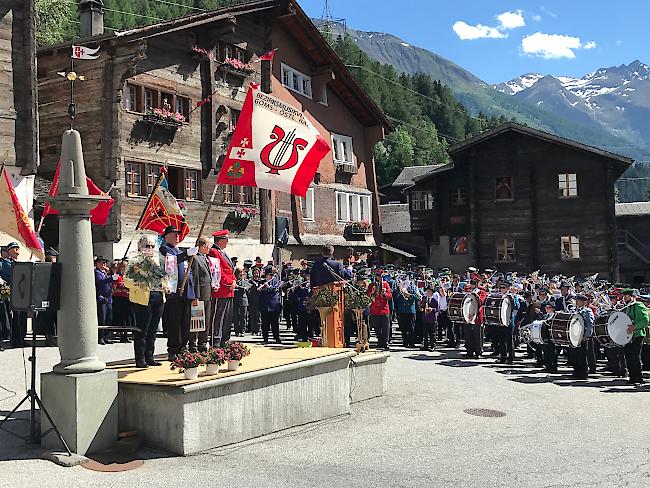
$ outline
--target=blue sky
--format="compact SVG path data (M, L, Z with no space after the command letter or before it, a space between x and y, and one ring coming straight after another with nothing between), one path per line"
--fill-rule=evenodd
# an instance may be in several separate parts
M332 17L346 19L348 26L365 31L388 32L402 38L408 43L428 49L453 61L489 83L505 81L528 72L580 77L599 68L629 63L637 59L650 64L650 0L620 0L616 2L601 0L519 0L459 0L449 1L403 0L390 2L371 0L328 0ZM321 17L325 0L299 0L302 7L312 17Z

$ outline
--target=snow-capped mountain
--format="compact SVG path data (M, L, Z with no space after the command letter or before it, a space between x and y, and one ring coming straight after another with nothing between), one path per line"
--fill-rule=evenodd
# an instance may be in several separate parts
M560 76L549 76L537 73L529 73L495 86L496 90L535 105L541 108L585 125L596 126L603 128L614 134L622 136L631 141L646 144L650 143L650 67L638 60L629 64L599 69L580 78Z

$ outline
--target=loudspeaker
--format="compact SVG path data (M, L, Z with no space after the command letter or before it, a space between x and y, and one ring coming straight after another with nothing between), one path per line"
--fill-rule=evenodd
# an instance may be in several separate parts
M289 237L289 219L286 217L275 217L275 226L276 246L279 248L283 248L287 245Z
M47 310L54 311L59 309L60 303L61 263L54 263L12 262L11 305L14 310L21 311L43 311Z

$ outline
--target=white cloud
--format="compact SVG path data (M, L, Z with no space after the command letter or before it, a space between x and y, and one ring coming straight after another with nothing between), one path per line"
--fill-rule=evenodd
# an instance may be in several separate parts
M557 14L551 11L544 6L541 6L540 9L542 12L553 18L557 18L558 16Z
M508 36L501 32L496 28L487 26L480 24L474 26L462 21L458 21L453 24L453 30L461 40L472 40L484 38L503 38Z
M525 26L525 20L521 10L516 11L507 11L497 15L498 25L494 27L481 24L471 25L463 21L458 21L453 24L453 30L461 40L473 40L487 38L499 39L509 37L505 31Z
M590 41L584 44L584 49L588 49L587 50L596 48L597 47L597 43L594 41Z
M542 16L538 14L536 14L532 16L532 20L536 22L541 22L542 20Z
M575 50L580 49L582 45L580 38L570 36L537 32L537 33L527 36L522 39L521 48L523 53L534 56L542 57L546 59L557 59L566 58L571 59L575 58Z
M521 10L518 10L513 12L508 11L500 14L496 17L500 25L496 28L503 30L515 29L516 28L523 27L526 25L524 17Z

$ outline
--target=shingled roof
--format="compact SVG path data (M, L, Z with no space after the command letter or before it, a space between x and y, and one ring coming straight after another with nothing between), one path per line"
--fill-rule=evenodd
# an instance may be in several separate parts
M619 203L615 205L615 212L617 217L630 216L639 216L650 215L650 202L630 202L628 203Z

